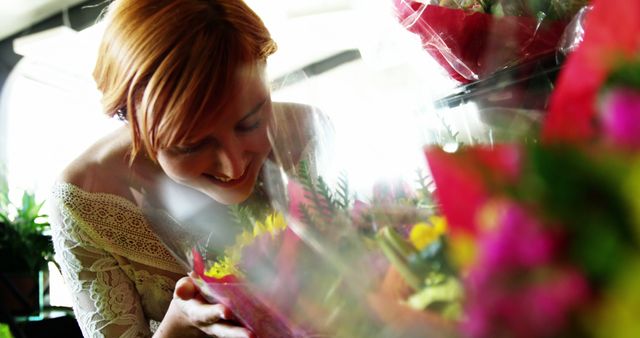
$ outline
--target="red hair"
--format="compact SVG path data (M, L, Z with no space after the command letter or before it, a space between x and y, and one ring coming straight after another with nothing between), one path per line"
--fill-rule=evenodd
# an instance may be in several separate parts
M103 93L102 103L104 111L111 117L119 110L126 109L128 122L131 126L132 140L131 161L143 148L154 161L158 150L184 140L196 125L210 121L225 105L235 89L231 84L236 73L243 66L265 61L277 48L262 20L241 0L115 0L109 7L105 18L107 26L99 50L99 54L93 74L99 90Z

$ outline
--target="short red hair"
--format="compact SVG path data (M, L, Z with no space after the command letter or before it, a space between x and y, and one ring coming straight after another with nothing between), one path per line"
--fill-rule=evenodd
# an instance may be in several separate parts
M131 161L143 148L154 161L158 150L184 140L196 125L210 121L225 105L235 89L231 85L236 72L243 66L266 60L277 48L262 20L243 0L115 0L109 7L105 17L106 26L93 75L99 90L103 93L102 103L104 111L110 116L114 116L119 109L125 109L132 133Z

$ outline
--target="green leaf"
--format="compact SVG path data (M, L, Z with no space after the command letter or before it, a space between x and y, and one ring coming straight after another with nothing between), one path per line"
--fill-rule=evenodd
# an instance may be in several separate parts
M3 257L12 257L12 259L5 259L0 262L0 271L6 271L19 272L23 271L34 272L44 269L49 261L53 261L54 248L50 236L44 234L51 227L47 221L48 215L40 213L45 201L38 203L35 193L26 190L22 192L21 204L13 204L9 198L9 189L5 175L0 175L0 251Z
M336 192L337 199L337 203L340 208L345 210L349 207L351 203L351 199L349 187L348 182L348 178L344 172L338 177L338 188Z

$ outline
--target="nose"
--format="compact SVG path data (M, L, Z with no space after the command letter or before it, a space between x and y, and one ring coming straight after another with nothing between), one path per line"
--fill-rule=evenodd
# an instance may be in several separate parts
M231 142L228 142L223 146L218 149L217 156L217 166L216 168L217 176L222 176L229 179L235 179L241 177L244 173L246 166L244 155L244 152L240 143L236 140L232 140Z

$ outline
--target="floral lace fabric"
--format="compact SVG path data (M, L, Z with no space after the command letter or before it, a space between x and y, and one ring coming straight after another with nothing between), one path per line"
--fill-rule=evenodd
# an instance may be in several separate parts
M185 272L151 231L139 208L128 200L116 195L99 193L89 193L69 183L55 183L52 192L51 222L57 261L60 265L62 274L74 298L74 312L85 337L151 337L153 327L157 327L157 321L161 321L170 303L177 278Z

